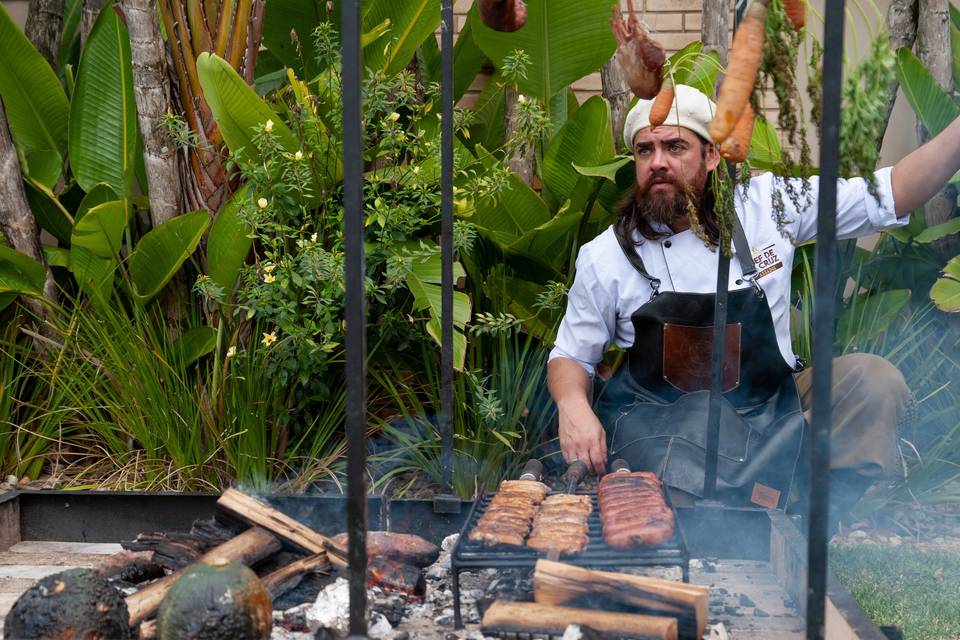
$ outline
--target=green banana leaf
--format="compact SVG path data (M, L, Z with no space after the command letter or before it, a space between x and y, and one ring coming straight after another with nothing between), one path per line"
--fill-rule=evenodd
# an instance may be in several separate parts
M44 256L47 265L51 267L69 268L70 249L61 247L46 245L41 246Z
M552 345L555 340L561 314L561 311L542 311L536 307L537 296L545 290L543 285L518 278L504 276L505 290L510 291L510 299L508 303L508 311L515 316L523 319L523 325L525 330L542 341L547 345Z
M99 257L83 246L71 246L68 267L83 292L100 308L106 307L109 303L113 291L117 262L113 259Z
M214 221L207 239L206 252L207 271L212 280L229 294L234 290L238 276L252 245L251 230L240 220L239 213L242 205L249 197L249 189L246 185L235 193L221 209Z
M77 181L88 193L98 183L106 183L122 198L131 198L136 160L135 156L139 139L136 108L134 98L129 39L126 29L114 10L106 10L101 12L84 46L75 89L70 108L69 152L71 165Z
M465 22L458 35L454 48L454 78L453 101L459 101L476 77L486 59L486 55L477 45L473 36L473 21L472 14L468 14ZM439 81L439 72L434 80Z
M90 209L104 203L119 200L119 196L105 182L94 186L92 190L88 191L84 196L76 210L75 219L79 221L83 218Z
M434 0L369 0L365 4L363 24L366 31L389 20L390 31L374 44L364 49L363 63L366 68L375 71L382 71L390 75L400 72L409 64L416 51L427 38L433 36L440 24L440 5Z
M781 149L776 129L762 116L757 116L754 123L754 127L748 156L748 160L751 166L758 169L772 170L781 159Z
M940 86L925 67L909 49L900 48L897 52L896 74L904 93L911 106L932 137L937 135L960 115L960 106Z
M90 252L95 256L113 261L119 252L121 245L122 236L128 220L128 202L123 200L117 200L98 205L90 209L83 218L75 222L71 235L70 242L72 248L82 248Z
M63 170L63 160L59 152L52 149L40 149L26 154L24 163L20 163L23 174L52 190L56 187Z
M945 237L960 232L960 218L954 218L946 222L929 227L925 229L913 238L915 242L922 244L928 244Z
M513 33L498 32L487 27L479 20L477 6L473 7L470 14L473 21L473 34L475 42L491 61L499 67L505 57L517 49L523 50L531 59L526 78L518 81L518 88L522 93L536 97L548 108L552 96L568 85L596 70L610 59L617 45L609 25L611 10L618 0L528 0L526 25Z
M179 336L170 347L170 360L177 365L184 367L191 365L202 357L214 351L217 340L217 332L212 327L206 326L190 328Z
M601 177L615 184L617 181L617 175L621 168L633 162L632 156L618 156L616 160L599 165L584 166L577 164L572 164L575 170L581 175L589 177Z
M951 53L952 67L952 76L954 88L960 87L960 28L955 24L950 24Z
M69 244L73 226L74 220L58 198L49 188L27 177L24 182L27 199L35 219L40 228L48 232L62 243Z
M612 134L609 104L601 96L593 96L585 102L560 130L551 142L544 155L541 168L545 199L554 211L564 201L572 197L579 175L573 165L599 165L612 159L616 154L612 138Z
M947 312L960 312L960 256L955 256L943 267L943 276L935 282L930 291L930 297L938 308Z
M32 258L9 247L0 244L0 293L21 294L38 297L42 296L46 275L45 267Z
M80 42L80 23L83 0L65 0L61 36L57 59L57 65L61 73L66 64L70 63L72 59L79 56Z
M508 179L507 187L500 192L496 198L485 198L476 204L475 211L470 220L479 230L487 232L500 246L505 247L522 236L523 234L544 224L551 219L551 214L545 203L533 189L517 176L511 173Z
M442 305L441 262L439 252L426 257L414 258L405 277L405 281L414 298L414 310L428 310L430 318L426 324L426 330L439 346L441 342L441 326L440 322ZM453 363L456 370L463 370L466 352L466 337L462 331L471 317L471 303L469 297L461 291L454 291L453 296ZM466 275L461 264L453 263L453 277L455 281Z
M506 253L540 262L559 274L569 257L568 253L570 244L573 239L575 230L581 221L584 214L583 210L575 210L571 211L565 206L559 213L542 225L528 231L521 237L506 247Z
M329 21L339 28L339 10L335 16L328 9L326 0L270 0L264 7L262 39L268 50L288 67L301 70L301 64L306 64L307 69L301 71L311 78L316 72L315 50L313 31L321 22ZM296 32L303 61L291 37L291 31ZM333 3L333 6L339 8L340 3Z
M478 96L472 110L475 118L474 123L470 130L470 140L476 144L481 145L487 149L498 149L505 143L505 91L500 74L495 73L489 80Z
M67 130L69 106L65 92L51 67L29 42L13 21L4 7L0 6L0 97L3 101L12 138L18 149L26 156L35 151L50 150L57 152L62 158L67 148Z
M855 339L861 342L871 340L886 331L891 322L909 301L911 293L909 289L895 289L873 294L866 294L855 297L849 308L842 313L838 321L837 330L837 343L844 346L849 344Z
M153 229L141 238L129 258L128 267L136 299L143 305L159 293L196 249L210 222L210 215L205 211L201 210L177 216Z

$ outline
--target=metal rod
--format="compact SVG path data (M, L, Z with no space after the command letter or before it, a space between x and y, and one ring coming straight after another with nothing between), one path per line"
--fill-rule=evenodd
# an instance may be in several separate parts
M441 261L442 268L441 277L442 298L441 311L441 410L440 414L441 446L442 490L444 494L452 494L453 466L453 262L453 64L453 0L442 0L441 43L442 64L441 69Z
M845 7L844 0L827 0L824 31L822 124L815 277L815 301L813 355L813 396L809 470L810 503L808 543L807 639L819 640L825 637L825 606L828 551L827 538L829 504L830 436L832 417L831 391L835 309L834 295L837 275L836 207L839 166L842 72Z
M728 300L730 258L725 252L729 247L719 247L716 294L714 312L713 342L711 364L711 390L708 407L706 452L703 495L707 500L714 500L718 497L716 490L722 392L723 366ZM738 1L735 6L734 31L738 28L746 7L746 2ZM736 185L736 169L733 163L728 163L729 176Z
M367 601L366 581L367 563L366 543L367 523L365 466L366 462L365 419L366 405L365 274L364 227L362 204L362 131L361 95L362 67L360 42L361 28L360 0L345 0L342 7L341 24L343 113L345 290L344 296L346 329L346 425L348 445L347 488L347 516L349 575L349 632L351 636L365 637L367 629L366 615Z

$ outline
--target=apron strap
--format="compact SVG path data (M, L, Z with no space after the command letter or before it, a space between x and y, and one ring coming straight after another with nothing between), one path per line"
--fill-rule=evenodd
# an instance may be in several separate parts
M744 279L752 283L759 289L754 277L757 271L739 218L735 215L733 219L733 240L738 260ZM644 264L632 241L626 238L618 222L614 226L614 232L619 244L627 259L640 275L649 281L652 290L651 299L658 295L661 281L647 272Z

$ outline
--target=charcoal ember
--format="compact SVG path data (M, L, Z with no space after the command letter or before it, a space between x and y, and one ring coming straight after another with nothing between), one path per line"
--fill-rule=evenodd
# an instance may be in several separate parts
M318 595L325 587L331 583L331 578L327 576L316 573L308 573L302 577L296 587L280 595L273 600L273 605L275 610L285 610L315 601Z
M516 568L518 569L505 569L500 572L499 576L488 585L485 591L484 597L491 602L497 599L519 601L525 601L532 600L533 588L533 569Z
M427 589L423 573L418 567L385 557L374 557L369 560L368 567L368 585L379 587L385 590L395 591L418 597L422 597Z
M30 638L82 638L86 640L126 640L131 637L129 626L129 613L122 595L93 569L71 569L43 578L19 597L4 620L4 639L11 640Z
M404 599L397 595L381 594L377 594L372 603L372 610L384 616L392 626L398 626L403 619L405 614L406 606Z
M478 4L479 14L484 24L491 29L502 32L513 32L523 27L526 20L527 10L523 0L479 0Z
M154 553L150 551L133 552L133 551L124 550L108 557L96 566L96 570L106 579L117 580L127 584L137 584L165 576L163 569L154 559Z

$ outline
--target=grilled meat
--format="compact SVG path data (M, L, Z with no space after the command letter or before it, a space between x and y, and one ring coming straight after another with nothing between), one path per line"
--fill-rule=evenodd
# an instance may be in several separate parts
M523 546L539 504L546 496L550 488L541 483L533 481L506 481L502 482L497 493L491 500L486 510L474 529L468 535L469 539L487 545L505 545Z
M613 547L630 547L659 544L673 537L675 523L673 513L664 500L662 483L650 472L620 473L606 475L601 481L598 490L598 501L605 543Z
M588 542L588 527L587 520L593 508L590 495L556 494L545 499L533 521L533 529L526 546L545 553L554 552L565 555L570 555L582 552Z

